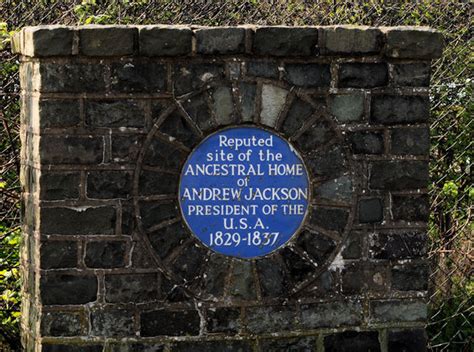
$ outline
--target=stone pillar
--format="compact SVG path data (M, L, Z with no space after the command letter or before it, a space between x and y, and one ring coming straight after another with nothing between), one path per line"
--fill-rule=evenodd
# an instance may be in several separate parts
M43 26L24 28L15 39L14 48L21 56L23 231L22 268L24 282L22 327L24 350L41 352L198 351L423 351L426 347L425 327L428 272L426 252L428 210L429 97L430 59L441 56L442 36L428 28L302 27L87 26L83 27ZM178 198L182 169L191 152L208 137L237 126L255 127L282 139L300 156L310 184L303 222L287 242L261 256L226 255L204 244L183 217L182 200Z

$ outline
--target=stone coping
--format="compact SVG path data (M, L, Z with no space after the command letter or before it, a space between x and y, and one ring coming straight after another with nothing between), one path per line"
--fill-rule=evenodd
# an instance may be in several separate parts
M204 55L238 55L302 57L317 56L355 56L379 55L396 59L433 59L441 56L444 44L443 37L439 31L426 27L401 26L397 27L339 26L307 26L301 27L279 26L258 26L248 25L229 27L210 27L178 25L145 25L141 26L107 25L67 26L55 25L25 27L12 39L12 52L31 57L76 56L97 57L126 56L169 57Z

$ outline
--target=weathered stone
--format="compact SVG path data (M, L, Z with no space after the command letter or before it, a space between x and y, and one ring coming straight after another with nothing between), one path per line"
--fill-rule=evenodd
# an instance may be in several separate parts
M168 226L159 229L148 234L148 237L153 248L160 258L165 259L174 249L179 247L186 240L190 237L187 231L184 227L182 223L175 223Z
M213 107L218 125L228 125L234 122L234 113L233 115L234 107L232 93L232 88L228 86L219 86L211 91L211 95L213 104Z
M79 196L80 173L62 172L49 172L45 170L41 172L40 179L40 199L45 200L54 200L77 199Z
M128 302L137 303L154 301L158 299L158 275L154 273L138 274L140 273L133 273L129 274L110 274L105 275L105 300L109 303L126 303Z
M207 99L204 92L204 94L199 95L188 99L183 102L183 106L185 110L191 118L197 125L202 131L207 131L212 129L216 127L216 123L212 117ZM232 95L231 98L232 101Z
M262 351L269 352L285 352L289 351L296 352L312 352L316 350L316 337L296 337L294 338L288 338L264 339L260 340L260 344Z
M389 57L398 58L431 59L441 57L444 45L443 41L443 37L441 33L432 29L425 27L402 27L387 27L385 30L386 40L385 51L385 55Z
M256 88L255 84L244 82L240 82L239 86L240 98L239 96L240 102L242 118L242 121L247 122L252 121L255 113Z
M317 28L303 28L305 27L296 28L282 27L257 27L254 34L252 51L258 55L287 56L308 56L316 53L316 48L318 36L318 32Z
M307 156L305 161L308 169L314 177L321 177L327 179L332 179L336 176L337 177L340 173L344 171L346 166L346 162L343 150L337 146L314 155Z
M47 98L45 99L40 99L38 103L38 111L40 128L56 128L75 127L81 122L80 115L80 105L78 100L72 99L53 99Z
M146 165L153 166L157 166L166 170L174 171L179 173L181 165L185 162L186 154L181 150L176 148L176 146L159 138L153 138L148 146L147 150L144 157L143 162Z
M196 44L196 53L201 54L209 55L216 54L228 54L243 53L245 50L245 34L246 30L245 28L231 27L219 27L217 28L204 28L195 30Z
M429 99L427 96L389 95L373 95L371 102L371 123L377 123L389 125L423 122L427 122L429 117Z
M64 93L69 92L105 92L106 83L105 82L105 65L96 63L67 63L45 62L39 65L39 86L35 89L45 92L60 92Z
M333 200L339 201L346 202L350 201L352 196L353 190L352 179L348 176L345 175L340 177L324 182L320 184L315 184L313 187L313 195L314 199L320 200L335 201Z
M427 352L427 338L426 333L424 329L406 329L402 330L388 330L388 352L397 352L401 351L406 352Z
M347 326L359 324L362 320L362 307L360 301L335 301L337 302L321 303L305 304L301 306L301 323L304 328L312 329L324 327L334 327Z
M153 93L163 91L166 89L167 73L165 66L161 63L151 62L142 63L138 62L124 62L120 63L115 63L111 65L111 80L110 87L113 92L140 92Z
M140 151L144 137L143 135L122 135L112 134L111 152L112 162L127 162L134 163L137 159L137 157ZM147 162L146 158L143 162Z
M206 275L203 275L201 285L202 291L214 297L218 297L222 295L224 291L225 281L228 274L229 264L230 260L222 255L216 253L212 253L209 258L206 271Z
M286 79L290 84L305 88L324 87L329 87L331 78L330 70L329 65L325 64L311 64L287 64L285 67L286 76L285 74Z
M98 284L96 276L87 274L83 275L72 275L53 272L50 272L42 275L40 280L41 296L41 301L43 305L75 305L93 302L97 299L97 292Z
M257 272L259 277L262 294L265 297L277 297L283 294L288 291L289 287L290 279L286 271L286 268L282 260L278 260L278 257L269 257L260 259L256 262Z
M364 114L364 94L345 94L343 95L332 95L330 99L330 108L332 115L336 118L339 123L347 123L351 122L360 121Z
M296 311L294 307L290 306L265 306L261 307L251 307L246 310L247 329L251 334L272 333L291 330L296 326Z
M364 234L355 231L351 231L345 241L342 253L342 257L345 259L357 259L361 258L362 254L363 246L363 240Z
M78 345L64 344L56 344L42 343L42 352L103 352L103 345L99 344L89 345L82 344Z
M416 221L427 222L429 217L430 205L429 199L428 195L392 195L391 210L392 216L394 220L401 221Z
M315 269L314 265L305 258L295 252L288 247L284 247L280 252L280 254L286 266L289 275L289 279L296 285L301 283L308 279L314 273Z
M98 164L102 162L103 158L103 138L94 136L72 136L68 135L64 136L59 136L47 135L41 137L39 146L40 162L43 164Z
M382 48L383 36L380 29L361 26L336 26L332 27L323 27L321 30L321 40L323 44L321 50L322 54L341 54L346 55L369 54L374 54L379 52Z
M427 253L427 236L425 233L412 231L414 232L396 233L376 233L372 234L369 240L369 253L372 258L379 259L410 259L422 257Z
M170 137L169 140L172 141L176 140L184 145L188 147L192 147L198 143L200 138L196 132L192 128L187 120L181 115L177 111L166 118L164 122L160 126L159 130Z
M224 78L224 67L222 64L194 63L195 64L181 65L176 66L174 70L174 83L173 90L176 95L180 95L194 91L201 88L206 84L212 81Z
M429 269L426 264L415 263L417 264L413 264L395 265L392 269L392 288L396 290L405 291L424 291L428 289Z
M311 211L311 216L309 222L312 225L318 226L328 230L335 231L342 233L347 224L349 213L347 210L338 208L331 208L319 206L315 206Z
M382 154L384 151L384 141L383 132L358 131L349 134L348 138L351 145L351 148L354 154Z
M82 314L78 311L58 312L52 311L54 312L43 312L43 317L41 321L41 334L44 336L78 336L83 335L85 331Z
M86 100L85 105L85 120L87 125L93 127L132 127L140 128L145 126L145 106L143 102L132 100L102 100L98 101L90 100Z
M358 204L359 216L359 222L364 223L375 223L383 221L383 213L384 207L383 200L379 198L368 198L364 199L360 199Z
M91 336L103 336L107 337L116 336L129 336L134 334L134 316L133 312L123 309L99 309L91 311Z
M379 352L381 351L378 335L376 331L369 332L353 331L345 331L345 332L333 334L324 337L324 347L326 352Z
M337 281L333 272L329 271L325 271L318 275L316 279L309 285L298 293L298 297L307 297L312 299L317 297L326 299L335 297L339 293L336 291Z
M177 177L173 174L166 173L162 172L158 172L142 170L139 179L139 195L156 195L175 194L175 191L177 191L178 183Z
M370 187L374 189L393 190L404 190L424 188L428 187L429 178L428 161L377 161L370 164L370 177L369 181Z
M393 83L398 86L410 86L419 87L417 86L425 87L429 86L430 81L431 69L429 62L420 62L422 63L398 64L393 64Z
M172 268L175 273L181 276L186 282L190 283L200 280L199 274L205 264L206 255L209 253L203 248L194 244L191 244L181 250L178 256L172 264Z
M65 56L72 55L74 31L70 28L63 26L59 26L47 26L27 27L23 29L23 36L22 41L24 42L20 44L20 50L23 55L40 57L47 56Z
M102 25L98 26L91 25L80 27L78 32L79 34L79 50L82 55L91 56L119 56L130 55L134 53L134 44L138 35L138 31L137 28L113 25L114 26L106 26Z
M424 322L427 318L427 305L425 302L417 300L381 300L379 301L375 300L370 302L370 322L377 322L381 323L394 322L412 322L419 321Z
M226 63L226 70L228 73L229 78L234 81L239 80L241 75L241 67L242 65L240 61L231 61Z
M187 55L191 53L192 49L192 38L193 34L190 28L183 26L171 26L157 25L155 26L144 26L139 29L139 46L140 54L146 56L172 56Z
M261 123L271 127L275 126L281 111L286 102L286 98L288 94L288 90L272 85L264 84L262 88L262 109L260 119Z
M252 268L252 263L245 261L234 261L232 269L232 274L230 290L230 294L234 297L238 299L245 299L250 300L256 298L256 290L254 276Z
M327 144L334 138L336 137L335 131L332 128L329 121L323 120L316 120L313 124L306 128L306 130L300 135L296 141L297 146L304 152L310 153Z
M403 128L395 129L391 131L391 153L399 155L429 155L430 144L429 127L423 127L421 128Z
M279 79L279 68L277 63L273 61L249 61L246 66L247 66L247 75L257 77L261 77L273 79Z
M240 308L228 308L224 307L222 308L210 308L207 312L207 331L211 333L219 333L234 334L238 333L241 324L240 321Z
M165 345L160 343L135 343L125 342L120 344L110 344L111 352L165 352Z
M250 352L254 351L252 343L248 341L242 340L233 341L231 340L217 340L213 341L198 341L180 342L173 344L171 348L173 352L207 352L214 351L237 352Z
M299 98L295 98L292 103L290 107L286 117L283 123L282 128L283 132L288 136L292 135L303 126L304 123L310 118L314 111L314 108L307 102Z
M180 303L184 302L191 303L193 298L189 293L189 291L185 290L183 286L179 285L176 285L176 283L167 279L164 277L162 277L161 286L161 293L166 302L173 303Z
M319 233L312 233L304 229L299 235L297 241L298 246L308 254L318 265L322 265L327 259L330 254L332 253L336 246L336 242L332 239Z
M389 282L389 270L387 266L383 264L375 264L368 262L356 262L344 267L341 274L342 288L342 292L347 295L352 295L361 294L367 292L383 292L387 291Z
M67 241L42 241L40 249L41 257L40 261L41 269L68 268L76 268L78 264L78 249L77 242Z
M111 268L124 267L126 263L125 259L127 247L127 241L92 241L87 243L86 248L86 252L84 260L86 266L92 268Z
M152 336L160 336L164 335L171 336L198 335L200 330L200 317L197 311L193 310L183 310L179 311L167 310L156 310L153 311L141 313L141 327L140 334L145 337Z
M115 198L129 198L131 192L133 175L131 172L121 171L92 171L87 174L87 194L88 198L110 199Z
M179 216L178 205L174 202L141 201L143 202L139 202L141 222L144 229L147 230L153 226L157 225L165 221L171 220Z
M339 68L339 75L338 86L345 88L370 88L386 86L388 82L388 68L386 63L348 63L346 64L341 64Z

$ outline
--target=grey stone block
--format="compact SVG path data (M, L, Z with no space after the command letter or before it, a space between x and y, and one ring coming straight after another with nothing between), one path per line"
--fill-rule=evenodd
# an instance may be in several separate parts
M260 340L260 344L262 351L269 352L284 352L288 351L301 352L312 352L316 350L316 344L317 338L310 336L308 337L280 338L270 339L272 338L264 339Z
M217 27L215 28L204 28L195 30L196 44L196 52L199 54L203 54L207 55L211 54L233 54L245 52L245 36L246 30L245 28L231 27Z
M200 88L212 81L222 79L224 78L224 67L222 64L206 63L193 63L189 64L182 64L178 65L174 68L173 83L173 89L176 95L180 95L191 92Z
M153 226L165 221L170 220L179 216L178 205L174 202L158 202L153 200L151 201L139 201L140 212L140 216L143 228L146 230Z
M216 121L219 126L232 124L235 120L234 115L234 105L231 86L226 86L222 85L212 89L210 93L212 102L213 109L215 113Z
M157 310L155 311L145 312L141 314L141 327L140 334L145 337L154 336L161 336L165 335L167 336L198 335L200 330L200 316L196 310L182 310L178 311L168 310Z
M73 29L65 26L39 26L35 27L27 27L23 29L23 37L24 45L22 52L23 55L40 57L53 56L65 56L72 55L74 33Z
M371 103L371 115L370 119L372 123L379 123L389 125L396 124L424 122L428 121L429 115L429 98L426 96L407 96L385 95L373 95Z
M125 309L96 309L91 311L91 335L94 336L116 337L121 336L129 336L134 334L134 313Z
M364 199L360 199L358 204L359 216L359 223L375 223L383 221L383 211L384 207L383 200L379 198L368 198Z
M183 117L180 113L176 112L167 117L163 123L159 126L159 131L165 134L174 138L169 140L171 141L176 140L186 146L190 148L196 145L200 141L200 137L197 133L191 126L188 120Z
M381 51L383 40L383 35L380 29L362 26L335 26L333 27L322 27L320 31L322 45L321 50L321 54L335 54L350 55L371 54L375 54Z
M389 57L398 58L429 59L433 59L441 57L444 45L443 36L440 32L434 30L426 27L388 27L384 29L386 37L385 55Z
M343 176L330 180L329 180L319 184L314 184L313 189L313 199L332 201L336 200L337 201L347 202L351 199L353 191L353 186L351 178L348 176Z
M134 163L136 161L145 137L144 135L136 134L131 135L129 134L124 135L112 133L111 137L112 141L111 146L111 156L113 162ZM145 158L145 162L147 161Z
M126 254L128 246L126 241L119 241L93 241L87 242L85 252L84 262L87 267L92 268L115 268L124 267L126 264Z
M287 246L280 250L280 254L283 261L285 263L289 278L293 284L293 286L297 286L308 279L313 274L315 270L315 266L308 259L304 257L292 250Z
M159 290L158 273L132 273L130 274L109 274L105 275L105 301L109 303L139 303L155 301L159 298Z
M250 61L246 63L247 69L247 75L255 77L261 77L273 79L279 79L279 71L278 64L273 61Z
M280 296L289 290L290 286L290 278L283 262L275 257L260 258L256 263L257 271L259 278L263 297L276 297Z
M175 223L160 229L147 234L151 244L158 256L164 260L173 250L183 244L190 236L185 228L182 223ZM156 222L157 225L160 222Z
M76 172L54 172L42 171L40 178L40 199L45 200L54 200L77 199L79 196L79 192L80 174Z
M133 174L128 171L92 171L87 173L87 198L107 199L126 198L131 197Z
M216 123L211 116L210 106L209 106L207 93L204 93L197 96L191 97L183 102L183 106L185 110L191 118L197 125L202 131L208 131L216 127ZM232 95L230 98L232 104Z
M40 140L39 153L41 164L98 164L102 162L103 156L103 138L95 136L55 135L43 135Z
M80 115L80 105L78 100L72 99L47 99L39 99L39 118L40 128L56 128L75 127L81 122Z
M223 295L226 279L228 275L228 271L230 266L230 260L229 258L216 253L212 253L209 258L207 265L206 274L202 279L201 288L203 293L215 298Z
M261 123L268 126L273 127L275 126L277 122L281 112L286 102L287 97L289 92L285 89L274 85L268 84L264 84L262 87L262 94L261 98L262 100L261 104L262 106L260 118Z
M373 88L386 86L388 82L388 67L386 63L347 63L340 65L339 70L338 86L344 88Z
M208 254L208 250L193 243L181 250L179 254L172 264L172 270L182 278L184 282L192 284L193 283L200 280L199 274L202 270L206 263L206 258Z
M428 265L419 263L411 264L395 265L392 269L391 275L392 277L392 289L402 291L426 291L428 288L429 273L429 269Z
M326 64L315 64L310 63L306 64L289 64L285 65L285 78L290 84L306 88L325 87L329 87L331 78L330 67Z
M207 331L211 333L224 333L230 335L238 333L241 325L240 320L240 308L234 308L220 307L218 308L210 308L207 312L206 323L207 321Z
M78 265L78 247L77 242L67 241L42 241L40 249L40 263L41 269L53 269L76 268Z
M431 71L431 67L429 63L425 62L420 63L398 64L393 64L393 81L394 85L400 86L404 86L425 87L429 86Z
M150 143L144 157L143 161L144 165L157 166L166 170L172 171L179 172L181 167L185 160L186 154L182 151L178 149L173 145L158 138L154 138Z
M140 128L145 126L145 106L144 102L133 100L85 100L85 120L87 125L91 127L131 127Z
M352 150L354 154L383 154L384 150L384 139L383 132L357 131L358 132L349 133L348 138Z
M391 132L391 153L398 155L429 155L430 144L429 127L422 127L420 128L405 128L393 129Z
M120 63L115 63L111 65L111 78L110 87L113 92L125 92L129 93L134 92L139 92L154 93L164 91L167 85L167 71L165 67L162 63L152 62L124 62Z
M190 28L183 26L144 26L139 29L139 50L141 55L148 56L177 56L190 54L192 50L192 38L193 34Z
M67 336L79 336L84 334L84 320L85 320L80 311L59 311L57 312L53 311L51 312L43 312L43 317L41 321L41 334L44 336L66 337Z
M288 331L294 328L296 324L296 309L292 306L266 306L262 307L251 307L246 310L247 329L251 334L272 333L283 331Z
M75 345L69 344L56 344L42 343L42 351L45 352L103 352L103 345L99 344L88 345L84 344Z
M423 257L427 254L427 236L424 232L409 231L405 232L374 233L369 237L369 254L371 258L380 259L413 259Z
M111 352L165 352L165 345L160 343L136 343L124 342L120 344L110 344L111 348Z
M361 261L359 262L354 262L347 265L341 270L341 283L342 293L345 295L359 295L366 292L379 293L387 292L389 285L390 271L387 265L383 263L374 263Z
M418 300L384 300L376 301L370 301L370 322L388 323L389 322L414 322L418 321L422 322L427 320L427 305L425 302Z
M214 351L237 352L250 352L254 351L253 344L252 342L244 340L216 340L212 341L197 341L179 342L172 344L171 348L173 352L207 352Z
M397 352L401 351L408 352L427 352L427 338L425 330L416 328L417 329L412 329L388 330L388 352Z
M324 263L335 249L337 244L333 239L323 235L324 234L310 232L304 229L298 236L296 244L311 257L310 258L320 266Z
M112 25L114 26L92 26L83 26L78 28L79 38L79 50L80 54L88 56L123 56L133 54L135 45L138 35L138 29L133 27Z
M370 164L370 175L369 184L372 189L395 190L404 190L424 188L428 187L429 178L428 161L376 161Z
M357 259L361 258L362 254L363 246L363 239L365 236L363 233L355 231L351 231L345 241L342 253L342 257L345 259Z
M338 208L330 208L319 206L312 208L309 223L323 228L328 230L335 231L342 233L347 224L348 219L349 215L348 211Z
M318 32L317 28L301 27L278 27L257 27L254 32L252 49L255 54L260 55L285 56L307 56L316 54L317 50L316 49L318 37Z
M347 326L359 324L362 320L362 304L358 301L334 301L336 302L321 303L305 304L301 306L301 323L304 328L313 329L324 327L334 327Z
M139 195L159 195L174 194L177 192L179 179L173 174L152 171L142 170L142 171L139 177Z
M404 221L408 222L415 221L428 222L430 208L430 204L428 195L392 195L391 210L392 216L394 220L399 221Z
M337 120L338 122L343 124L358 121L362 119L364 112L364 94L348 94L346 95L332 95L330 99L330 110L332 114Z
M282 128L283 132L288 136L292 135L303 126L303 125L312 115L315 109L309 103L299 98L295 98L292 102L286 117L283 123Z
M333 334L324 337L324 344L325 352L380 352L381 350L377 331L347 331L339 333Z
M251 262L241 261L235 261L233 264L231 277L232 279L230 286L230 294L234 297L238 299L245 299L250 300L256 298L256 290L254 276Z
M45 92L58 92L65 93L70 92L74 93L85 92L105 92L106 85L105 80L105 65L96 63L69 63L47 62L43 62L39 64L39 86L34 85L36 89Z
M322 151L314 155L307 156L305 160L307 168L311 172L314 177L321 177L327 179L331 179L345 171L346 166L347 162L346 162L343 150L337 146L328 150Z
M78 305L93 302L97 299L97 295L98 283L95 275L74 275L51 272L42 276L40 280L40 287L41 301L43 305Z

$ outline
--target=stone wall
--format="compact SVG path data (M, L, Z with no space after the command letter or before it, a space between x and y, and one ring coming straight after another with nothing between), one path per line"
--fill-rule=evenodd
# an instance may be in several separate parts
M24 219L22 261L23 279L23 341L26 351L60 352L179 351L420 351L424 350L427 288L426 233L428 214L429 87L430 59L441 56L442 35L427 28L305 27L276 27L98 26L76 27L44 26L24 28L14 41L14 49L21 54L22 116L22 177ZM265 257L247 260L221 255L203 246L186 228L177 205L177 190L181 168L192 149L205 137L220 128L248 123L273 130L289 140L301 154L311 177L312 201L304 226L289 244Z

